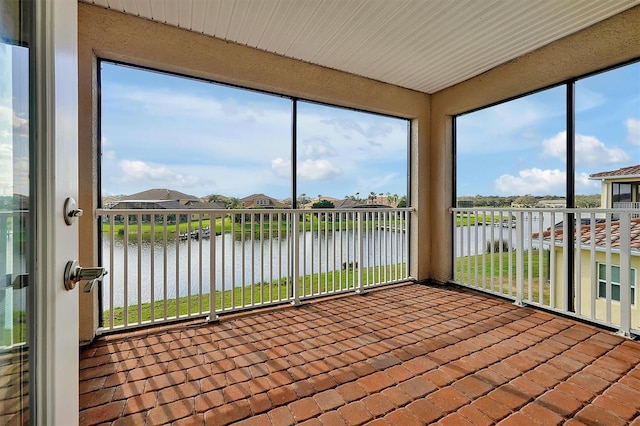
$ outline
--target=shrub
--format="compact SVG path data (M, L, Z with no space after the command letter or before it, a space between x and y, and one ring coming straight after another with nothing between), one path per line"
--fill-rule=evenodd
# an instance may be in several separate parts
M494 240L492 241L488 241L486 247L486 253L497 253L501 251L506 253L509 249L509 242L506 240Z

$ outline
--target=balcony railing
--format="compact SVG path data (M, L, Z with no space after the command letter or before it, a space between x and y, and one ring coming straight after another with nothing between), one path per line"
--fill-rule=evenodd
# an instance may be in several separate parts
M640 202L613 202L613 207L617 209L640 209Z
M102 265L110 272L101 283L102 332L106 332L191 318L204 317L216 321L218 314L283 303L297 304L306 299L347 292L361 292L370 287L408 280L408 243L409 209L355 209L269 210L210 210L200 209L180 210L100 209L96 214L101 217Z
M634 218L639 218L640 216L640 202L614 202L613 204L613 208L618 209L631 209L635 211L630 215Z
M640 261L640 220L632 209L516 209L456 208L452 211L455 229L454 238L454 281L463 285L511 299L516 303L537 306L617 329L623 335L640 335L639 285Z

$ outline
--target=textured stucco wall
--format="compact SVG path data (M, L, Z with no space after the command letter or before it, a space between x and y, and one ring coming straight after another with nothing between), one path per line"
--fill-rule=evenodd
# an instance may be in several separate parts
M80 3L78 9L79 31L79 143L80 205L89 212L97 207L97 113L96 58L110 59L172 72L343 106L404 117L412 121L410 157L412 205L418 209L412 220L411 247L411 275L418 279L426 279L430 245L430 231L428 225L428 184L429 150L428 146L430 102L428 95L333 70L286 58L188 31L97 7ZM88 265L97 263L97 240L95 220L91 215L85 215L80 222L81 264ZM90 340L97 325L96 295L81 294L81 341Z
M474 78L433 94L431 100L431 135L428 167L424 172L429 174L429 227L432 231L430 243L432 247L427 275L432 279L445 282L451 278L452 266L452 256L449 249L452 245L451 220L449 208L453 207L452 199L454 155L453 149L452 116L543 88L640 57L640 5L602 22L493 69Z

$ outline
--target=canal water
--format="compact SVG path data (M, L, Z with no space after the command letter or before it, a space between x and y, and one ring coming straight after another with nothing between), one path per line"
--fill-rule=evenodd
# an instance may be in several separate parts
M111 282L113 282L113 307L124 306L124 282L127 281L127 305L137 303L139 296L143 303L151 301L152 288L155 300L170 299L187 296L190 288L192 294L209 294L213 276L216 290L228 290L234 287L263 282L267 283L290 275L290 253L292 249L291 239L283 238L238 241L230 233L210 239L179 241L171 240L164 246L162 241L137 243L129 241L126 249L123 239L115 239L112 251L108 237L103 238L103 264L110 273L103 280L103 309L109 309L111 303L109 293ZM355 263L359 257L358 239L354 232L350 230L320 235L308 231L299 235L299 276L343 269L343 263ZM363 236L363 249L364 267L393 264L406 262L405 233L388 230L379 232L379 236L367 235Z

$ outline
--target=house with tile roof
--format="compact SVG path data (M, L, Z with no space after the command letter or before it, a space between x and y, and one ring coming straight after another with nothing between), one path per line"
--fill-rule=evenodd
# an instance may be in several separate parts
M154 202L163 201L175 201L184 205L189 201L200 201L198 197L197 197L174 190L162 188L156 188L125 196L120 199L120 201L150 201Z
M631 218L628 235L622 228L621 221L612 221L608 230L606 222L596 222L582 225L575 230L579 244L579 252L576 252L576 297L580 299L581 313L603 321L606 321L608 284L606 275L610 274L611 319L620 318L621 286L630 286L632 324L636 327L640 326L640 218ZM564 260L564 230L561 226L543 233L543 247L555 252L551 257L553 264L550 269L554 275L550 278L555 284L555 300L564 300L564 286L557 283L563 283ZM629 281L625 282L621 269L621 258L628 251L630 256L630 266ZM534 234L532 239L538 239L540 234ZM590 310L595 309L595 313Z
M253 209L253 208L260 209L286 208L287 206L283 203L276 199L268 196L264 194L253 194L239 200L240 204L242 208Z
M207 203L203 202L197 197L177 191L169 189L152 189L122 197L108 208L115 209L152 209L175 210L198 209L221 209L226 208L220 203L215 202ZM141 221L146 222L151 221L151 215L141 215ZM180 221L188 221L189 214L179 214ZM123 215L117 215L115 219L117 221L123 220ZM191 215L192 219L197 219L200 215Z
M601 208L629 208L640 209L640 164L625 167L615 170L596 173L589 176L589 179L601 181Z

